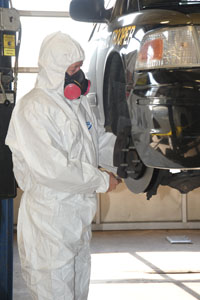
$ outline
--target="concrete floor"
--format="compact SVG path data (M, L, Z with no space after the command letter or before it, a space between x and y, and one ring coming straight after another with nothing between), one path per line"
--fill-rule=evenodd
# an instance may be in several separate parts
M92 268L90 290L88 300L187 300L200 299L200 230L146 230L144 231L119 231L93 232L93 236L91 245L92 259ZM13 300L31 300L21 275L17 246L15 235L14 248L14 291ZM193 242L190 244L172 244L166 239L167 235L173 238L176 236L181 237L186 236Z

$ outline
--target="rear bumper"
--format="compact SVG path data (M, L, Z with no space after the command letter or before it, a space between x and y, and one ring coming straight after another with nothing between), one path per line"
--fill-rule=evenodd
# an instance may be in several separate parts
M135 146L143 162L148 166L156 168L172 168L189 169L200 168L200 69L188 69L186 70L160 70L148 72L142 72L137 75L137 79L135 87L129 101L129 108L132 124L132 134Z

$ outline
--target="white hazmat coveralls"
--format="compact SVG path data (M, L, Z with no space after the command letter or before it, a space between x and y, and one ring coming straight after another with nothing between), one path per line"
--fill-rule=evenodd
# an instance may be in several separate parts
M21 200L18 219L18 244L23 276L31 292L33 299L46 300L82 300L87 299L90 274L90 257L89 244L91 236L91 224L96 211L96 193L108 191L109 184L109 175L105 172L99 171L98 166L103 162L111 165L115 137L111 133L106 133L97 126L97 122L85 97L71 101L66 99L63 94L64 78L66 70L71 64L84 59L84 53L79 44L66 34L58 32L46 37L42 44L39 57L39 71L35 87L18 102L13 111L6 140L6 144L11 148L13 159L14 173L19 186L24 192Z

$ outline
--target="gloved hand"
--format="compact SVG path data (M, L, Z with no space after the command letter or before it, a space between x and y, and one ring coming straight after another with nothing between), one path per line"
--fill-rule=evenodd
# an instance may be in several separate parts
M116 177L113 173L109 172L107 172L110 176L110 180L109 187L107 191L108 192L115 190L118 184L122 182L122 180L118 177Z

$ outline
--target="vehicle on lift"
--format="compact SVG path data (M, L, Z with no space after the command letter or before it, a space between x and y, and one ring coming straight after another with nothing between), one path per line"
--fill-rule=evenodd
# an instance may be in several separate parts
M87 99L92 103L96 103L96 114L107 130L112 131L117 137L114 158L114 163L118 168L118 173L124 180L129 189L135 193L146 192L148 199L156 193L159 185L167 185L177 189L182 193L186 193L200 186L200 1L184 0L116 0L112 8L105 8L104 1L100 0L72 0L70 6L70 16L76 20L96 23L89 40L90 53L86 52L87 72L88 77L92 79L92 87Z

